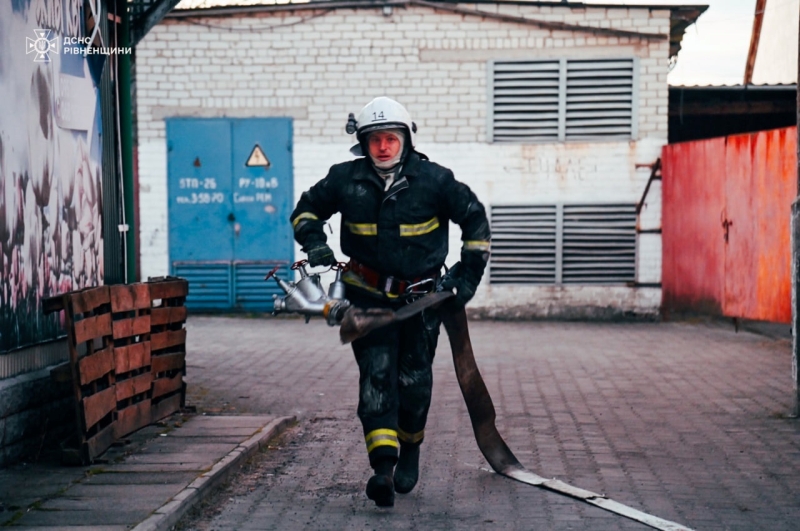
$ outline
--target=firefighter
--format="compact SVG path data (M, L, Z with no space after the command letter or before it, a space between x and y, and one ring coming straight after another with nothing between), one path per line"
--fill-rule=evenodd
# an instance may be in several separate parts
M466 185L454 179L452 171L436 164L415 150L416 127L406 109L397 101L381 96L368 103L355 118L351 113L347 132L356 134L358 142L350 151L360 158L332 166L327 176L303 193L291 217L295 238L307 255L310 266L328 266L338 263L333 250L327 245L323 225L334 213L341 213L341 251L350 258L344 277L347 298L356 307L400 309L411 297L434 289L448 253L448 225L451 220L460 226L462 235L461 259L446 277L442 287L455 290L455 303L463 306L475 295L489 256L490 230L483 205ZM394 493L409 493L418 481L419 453L431 399L433 359L441 323L435 311L426 311L418 316L372 332L352 344L360 373L358 415L363 427L369 462L375 473L367 482L366 495L379 506L394 506Z

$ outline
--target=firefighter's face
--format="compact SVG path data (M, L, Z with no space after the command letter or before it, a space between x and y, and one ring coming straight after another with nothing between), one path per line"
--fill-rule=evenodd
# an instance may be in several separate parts
M391 160L399 153L402 145L397 133L386 131L377 131L370 134L367 140L369 153L374 160L383 162Z

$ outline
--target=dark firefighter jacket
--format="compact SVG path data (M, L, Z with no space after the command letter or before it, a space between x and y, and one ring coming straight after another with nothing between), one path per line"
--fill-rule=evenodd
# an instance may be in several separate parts
M291 217L296 240L307 250L315 243L326 241L322 223L338 211L342 214L341 247L344 254L384 275L410 280L437 272L445 261L448 251L448 224L451 219L462 229L462 263L466 252L473 260L479 256L483 266L488 258L490 231L484 208L468 186L455 180L452 171L427 160L425 156L412 150L390 189L384 192L384 180L377 175L367 157L332 166L327 176L303 193Z

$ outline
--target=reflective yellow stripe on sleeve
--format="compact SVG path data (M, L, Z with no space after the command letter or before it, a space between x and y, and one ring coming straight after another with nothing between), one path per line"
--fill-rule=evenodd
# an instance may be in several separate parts
M398 436L399 440L408 443L416 443L420 441L424 438L424 430L411 434L401 429L398 429Z
M397 436L397 431L390 429L377 429L368 433L365 438L368 453L372 451L375 448L382 446L391 446L399 449L399 444Z
M399 226L400 236L406 237L409 236L420 236L431 232L438 228L440 225L438 217L433 217L433 218L425 222L417 224L400 224Z
M361 223L357 223L345 222L346 227L347 226L351 233L358 235L365 236L373 236L377 235L377 224Z
M463 250L472 251L490 251L490 241L464 241L462 248Z
M297 224L304 219L315 220L319 219L317 216L312 213L308 212L304 212L300 214L293 220L292 224L293 228L296 228Z

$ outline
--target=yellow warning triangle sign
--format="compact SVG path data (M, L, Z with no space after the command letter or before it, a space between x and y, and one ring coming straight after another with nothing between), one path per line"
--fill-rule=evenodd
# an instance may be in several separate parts
M246 167L261 167L268 168L272 165L263 151L257 143L251 153L246 163Z

